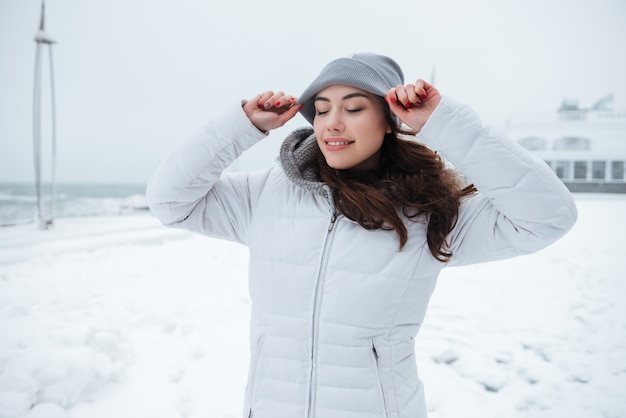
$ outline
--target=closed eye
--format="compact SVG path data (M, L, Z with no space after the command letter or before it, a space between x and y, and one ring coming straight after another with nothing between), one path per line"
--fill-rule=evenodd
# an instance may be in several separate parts
M357 108L355 109L346 109L347 114L348 113L355 114L363 110L363 108ZM326 114L330 112L327 110L325 111L319 110L317 111L316 112L316 116L321 116Z

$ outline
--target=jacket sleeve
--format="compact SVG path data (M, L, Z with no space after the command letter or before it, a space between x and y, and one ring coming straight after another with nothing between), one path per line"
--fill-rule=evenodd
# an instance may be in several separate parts
M230 109L222 115L207 123L176 147L161 163L148 182L146 198L151 210L164 225L192 231L245 244L247 231L252 214L252 205L253 193L250 187L250 175L243 173L221 173L243 152L266 136L251 124L240 105Z
M577 211L572 195L546 163L531 154L518 144L500 135L494 130L484 125L471 109L448 97L444 97L416 138L430 148L440 153L476 186L478 193L465 198L462 202L456 224L448 239L453 255L448 265L460 265L497 260L540 250L562 237L574 224L577 218Z

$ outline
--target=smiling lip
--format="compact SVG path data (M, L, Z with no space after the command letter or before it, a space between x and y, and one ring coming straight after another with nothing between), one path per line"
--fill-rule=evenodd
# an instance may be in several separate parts
M331 138L333 139L328 139L324 140L325 146L326 144L326 149L330 151L338 151L343 149L355 142L353 141L344 139L336 138Z

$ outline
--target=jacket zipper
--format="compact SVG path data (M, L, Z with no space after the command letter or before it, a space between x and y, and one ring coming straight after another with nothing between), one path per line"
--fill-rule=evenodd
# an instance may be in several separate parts
M313 310L312 314L311 343L311 364L309 372L308 414L307 415L308 418L314 418L313 411L315 400L314 382L316 378L316 372L317 352L316 348L317 342L317 335L319 308L321 297L321 285L326 266L328 251L335 223L337 219L337 214L333 212L328 227L321 258L319 270L316 283Z
M382 382L380 366L379 357L376 347L372 339L372 353L374 358L376 369L376 373L382 400L384 411L384 417L387 418L388 416L388 412L386 399L384 389Z

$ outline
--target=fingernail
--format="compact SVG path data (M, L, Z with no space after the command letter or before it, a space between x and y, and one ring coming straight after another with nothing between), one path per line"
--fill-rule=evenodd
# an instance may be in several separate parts
M407 108L411 108L412 107L412 103L409 102L405 104L406 109Z
M420 96L422 100L426 99L428 97L427 94L423 94Z
M390 99L392 103L396 103L396 98L395 97L391 97Z
M281 105L280 101L276 101L274 105L277 107L281 106Z
M264 106L265 109L269 109L271 108L271 104L267 103L265 103Z
M257 105L259 109L262 109L263 107L264 106L260 103L257 104Z
M289 99L291 102L295 102L296 100L297 99L293 97Z

